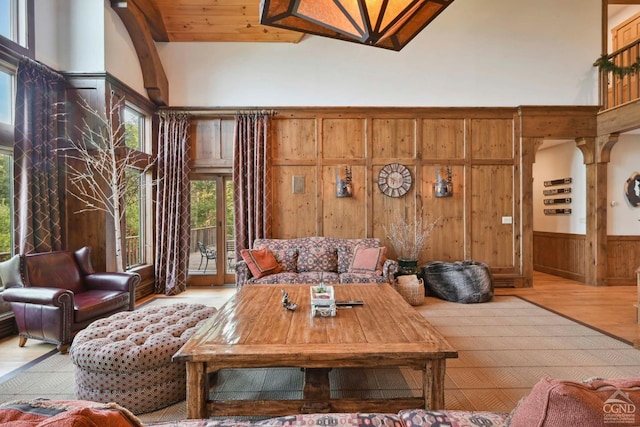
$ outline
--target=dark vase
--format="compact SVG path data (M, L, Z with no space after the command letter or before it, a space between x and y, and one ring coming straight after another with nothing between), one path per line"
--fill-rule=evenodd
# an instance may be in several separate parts
M421 271L418 265L418 260L398 259L399 268L398 271L397 276L408 275L416 275L419 277L421 276L420 271Z

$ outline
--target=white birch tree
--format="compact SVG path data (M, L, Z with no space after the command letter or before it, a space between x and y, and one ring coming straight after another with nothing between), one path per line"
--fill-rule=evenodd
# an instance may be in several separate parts
M111 95L103 113L90 106L84 98L79 102L83 113L82 125L78 129L79 138L67 138L68 147L63 149L67 157L78 162L68 162L66 172L71 185L69 193L85 205L75 213L103 211L113 219L114 230L116 270L122 272L126 269L122 252L123 236L122 224L124 224L126 209L126 198L128 187L133 184L126 179L126 170L135 164L137 151L127 148L125 144L125 124L121 116L124 106L124 101L112 94ZM152 166L154 162L149 162L142 171L143 174Z

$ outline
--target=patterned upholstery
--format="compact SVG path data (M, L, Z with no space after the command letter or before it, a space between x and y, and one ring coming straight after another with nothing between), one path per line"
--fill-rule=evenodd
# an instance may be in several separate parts
M282 272L257 278L253 277L244 261L236 262L236 277L238 288L248 283L273 284L317 283L321 281L328 283L385 283L390 282L397 271L398 265L396 260L386 260L383 269L383 275L348 273L356 246L360 245L371 248L380 247L380 240L375 238L353 239L344 239L328 237L307 237L294 239L256 239L252 249L269 249L283 268Z
M114 402L125 407L135 413L149 412L185 399L185 364L172 363L171 358L193 334L202 323L216 313L216 309L199 304L176 303L168 306L149 307L131 312L122 312L94 322L76 336L70 349L71 359L75 366L76 394L78 399L102 402Z

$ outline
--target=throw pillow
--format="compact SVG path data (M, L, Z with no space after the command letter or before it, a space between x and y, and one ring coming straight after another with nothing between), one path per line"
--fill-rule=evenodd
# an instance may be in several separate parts
M276 260L281 266L283 272L297 272L297 267L298 253L297 249L289 249L285 250L271 250Z
M282 268L275 258L272 252L268 249L263 249L253 250L241 249L241 256L246 263L254 278L260 278L267 275L280 272Z
M7 261L0 262L0 278L2 282L2 288L20 287L24 287L24 283L21 275L20 268L21 260L20 255L15 255Z
M545 378L541 379L532 389L530 394L522 400L512 416L510 427L528 427L533 426L544 427L588 426L592 427L603 426L639 425L640 421L640 412L636 410L640 407L640 377L606 380L596 379L581 383L568 380Z
M380 276L383 274L383 267L386 260L386 247L370 248L358 245L355 249L353 259L349 268L349 273L374 273Z

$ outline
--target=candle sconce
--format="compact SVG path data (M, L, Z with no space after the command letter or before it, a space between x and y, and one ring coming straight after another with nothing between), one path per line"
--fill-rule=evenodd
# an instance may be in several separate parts
M336 167L336 197L340 198L349 197L353 197L352 171L350 166L344 166L343 168L339 167Z
M436 166L436 180L433 185L434 196L439 198L444 197L453 197L452 171L450 166L447 166L445 172L445 176L442 175L442 171L440 167Z

